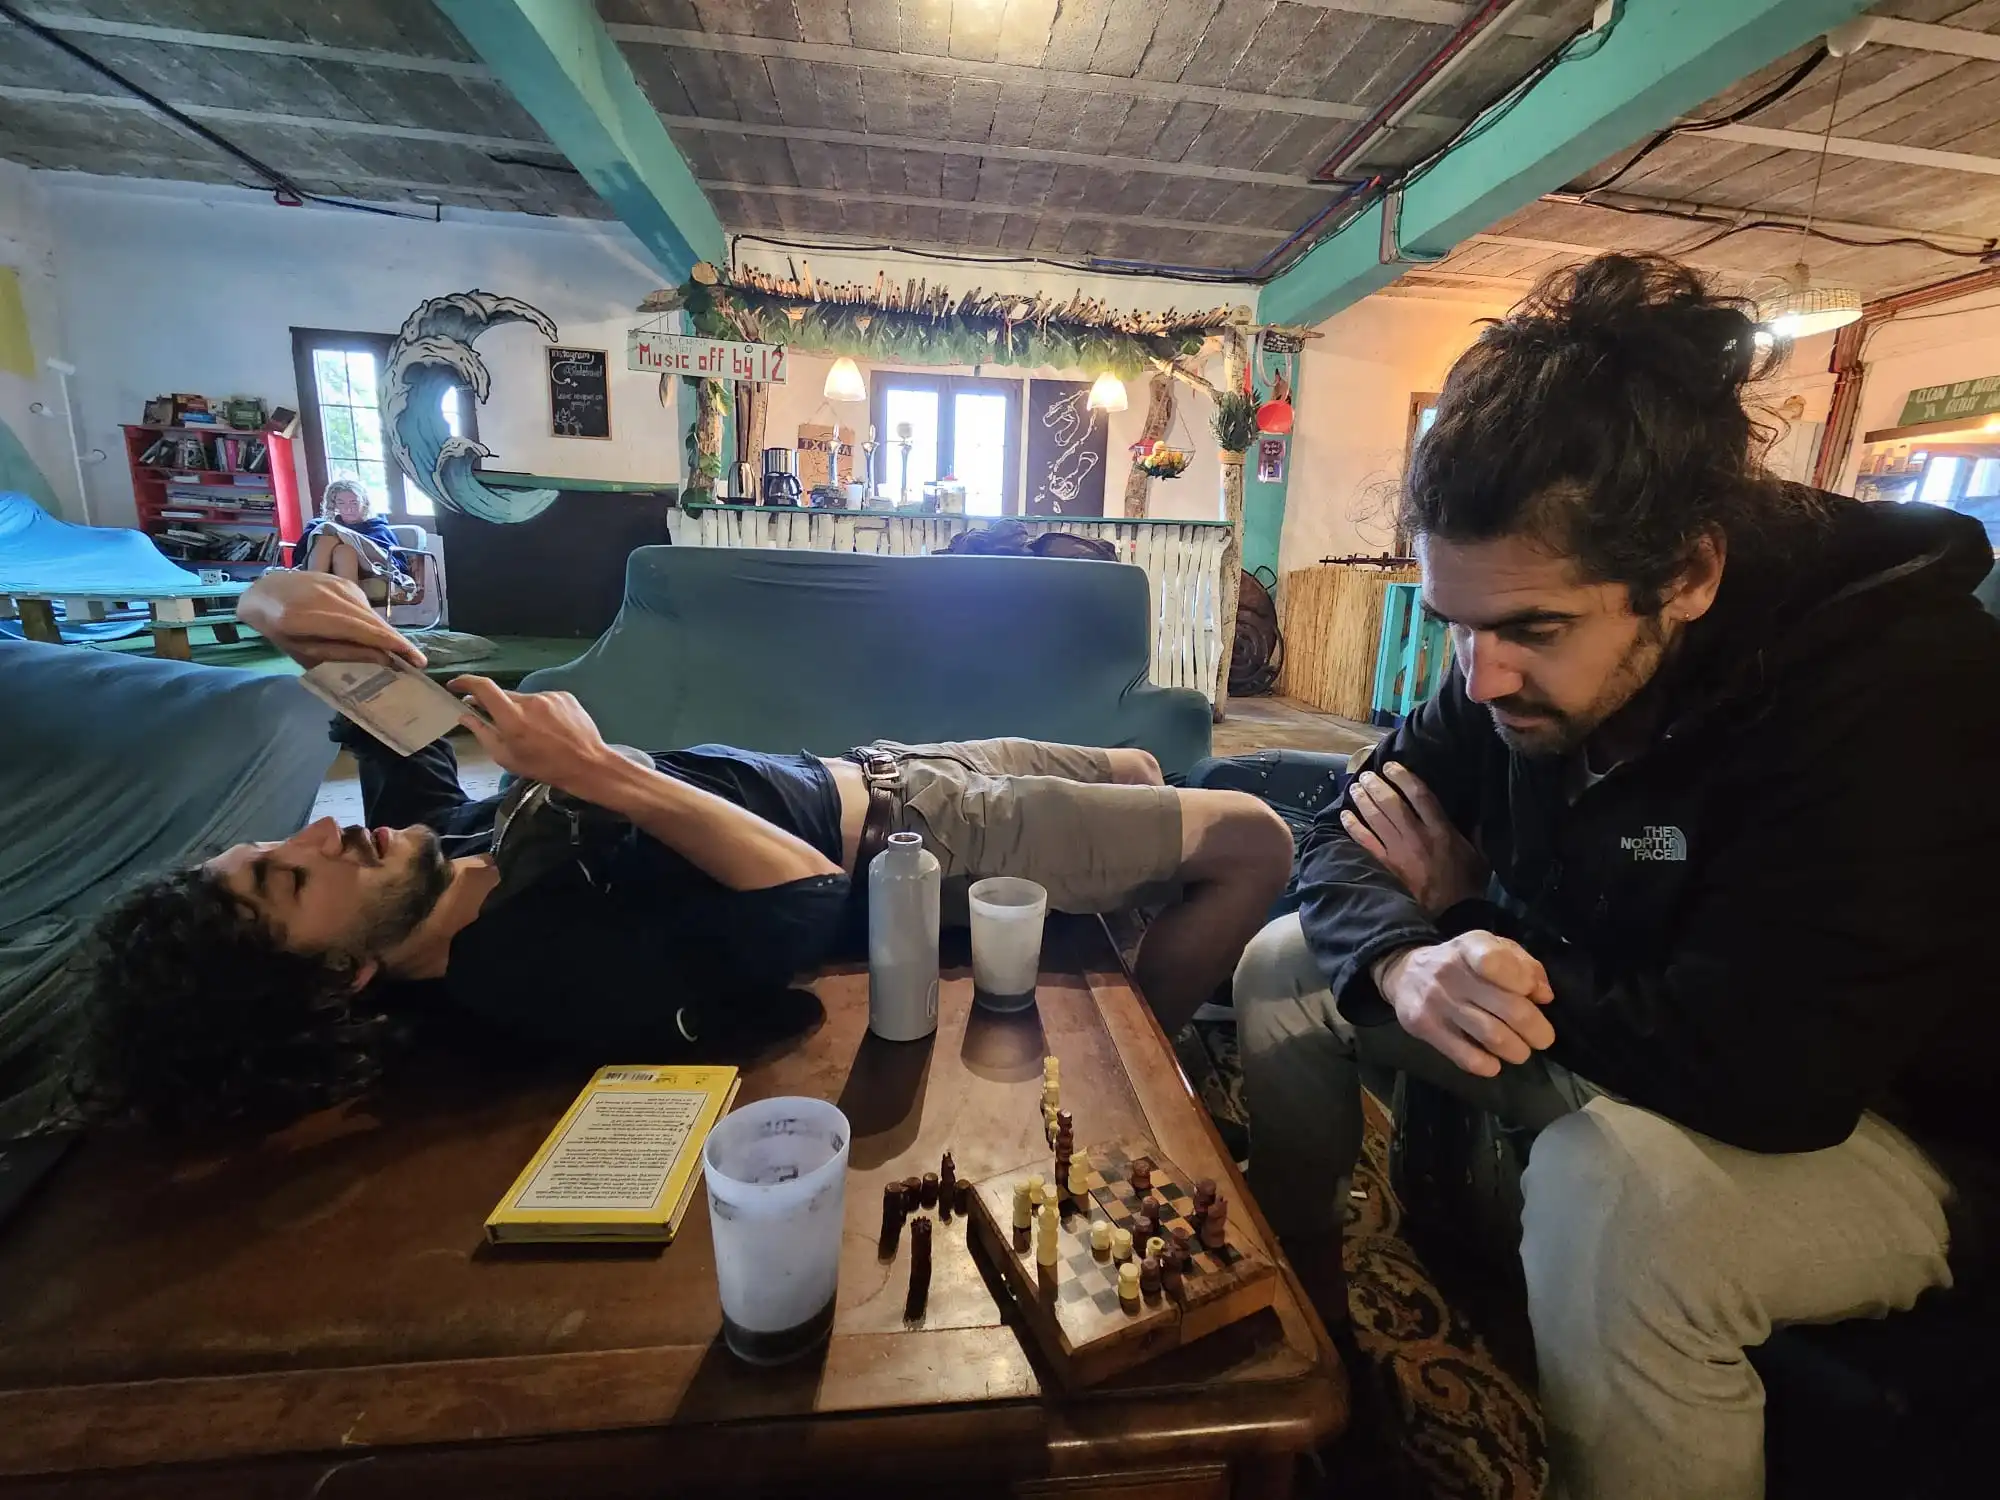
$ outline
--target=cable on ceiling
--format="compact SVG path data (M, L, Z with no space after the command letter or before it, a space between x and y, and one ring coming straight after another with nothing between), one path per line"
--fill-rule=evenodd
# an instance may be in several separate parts
M154 111L255 172L270 187L275 201L282 206L295 207L308 203L393 218L435 221L442 213L420 214L318 194L302 187L296 180L260 159L76 45L55 30L27 16L6 0L0 0L0 14L149 106Z
M1669 218L1690 223L1721 226L1721 232L1670 252L1679 257L1690 255L1737 234L1758 230L1798 233L1803 226L1788 221L1767 219L1733 219L1721 214L1706 214L1684 209L1665 207L1646 207L1579 198L1583 206L1633 215ZM1903 246L1919 248L1944 257L1990 262L2000 255L2000 242L1989 241L1986 250L1960 250L1917 235L1896 235L1878 239L1865 239L1812 226L1803 231L1812 237L1848 247L1870 249Z

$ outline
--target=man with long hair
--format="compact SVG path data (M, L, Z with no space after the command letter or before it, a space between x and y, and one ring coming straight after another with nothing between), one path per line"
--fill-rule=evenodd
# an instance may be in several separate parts
M1448 626L1456 663L1441 690L1388 736L1303 852L1303 912L1266 927L1238 966L1236 998L1257 1193L1300 1268L1335 1286L1342 1198L1361 1135L1358 1067L1367 1062L1428 1079L1535 1135L1524 1180L1523 1262L1555 1474L1572 1500L1761 1495L1764 1393L1744 1353L1778 1325L1884 1314L1972 1270L1953 1249L1994 1155L2000 1024L1986 939L2000 895L2000 627L1971 597L1992 561L1980 526L1934 506L1862 505L1768 477L1744 388L1768 360L1750 316L1669 260L1612 255L1559 274L1481 336L1453 367L1405 482L1404 520L1417 545L1425 609Z
M843 759L712 746L629 755L605 743L586 710L566 692L513 694L478 676L449 685L478 706L463 722L500 767L564 800L555 828L573 816L588 835L540 859L495 836L503 799L468 797L445 739L404 758L349 726L339 735L358 757L367 827L320 818L286 841L240 845L137 888L101 919L92 1047L81 1080L106 1113L126 1112L162 1125L231 1122L271 1126L365 1088L411 1017L593 1055L674 1055L696 1041L712 1047L798 975L810 973L860 924L867 862L893 832L918 832L941 862L949 907L975 877L1017 874L1044 884L1054 910L1103 912L1157 896L1171 903L1149 928L1136 962L1147 996L1174 1029L1227 977L1290 874L1291 836L1272 810L1241 792L1168 788L1148 752L998 740L918 746L878 743ZM423 659L370 609L354 584L323 573L271 571L241 597L239 616L299 661Z

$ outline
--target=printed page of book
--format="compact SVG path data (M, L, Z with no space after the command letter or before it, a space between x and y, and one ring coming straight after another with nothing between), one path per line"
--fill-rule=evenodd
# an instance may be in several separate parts
M329 662L307 669L300 680L309 691L401 755L407 756L438 739L457 725L469 706L413 666L398 661L386 666L371 663Z
M575 1114L527 1184L505 1208L512 1212L548 1211L643 1212L659 1209L675 1168L711 1095L700 1091L637 1092L597 1091Z

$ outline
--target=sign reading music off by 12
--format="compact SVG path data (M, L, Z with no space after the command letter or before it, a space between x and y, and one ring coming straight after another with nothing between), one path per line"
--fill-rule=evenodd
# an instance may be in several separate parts
M757 343L736 342L634 329L628 332L628 369L728 381L785 383L786 347Z

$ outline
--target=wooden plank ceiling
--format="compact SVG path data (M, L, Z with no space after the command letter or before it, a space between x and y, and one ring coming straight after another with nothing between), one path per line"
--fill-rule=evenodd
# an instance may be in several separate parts
M599 12L730 230L796 240L1237 270L1259 263L1337 190L1309 178L1440 47L1472 9L1461 0L597 0ZM1819 167L1815 144L1838 88L1835 139L1818 203L1820 227L1851 239L1930 238L1937 244L1861 248L1813 239L1806 253L1816 272L1875 294L1969 270L2000 223L2000 61L1909 44L1875 40L1846 63L1824 60L1795 90L1726 131L1677 134L1609 184L1626 151L1571 186L1605 188L1539 201L1398 284L1421 295L1514 296L1540 274L1603 247L1675 250L1747 288L1791 264L1805 243L1794 229L1729 230L1738 219L1805 214ZM605 208L432 5L420 0L22 0L33 17L313 193L414 207L417 202L602 218ZM36 37L0 23L0 155L38 167L257 186L256 173ZM1589 19L1593 0L1531 0L1350 171L1393 173L1430 153ZM2000 0L1886 0L1873 14L2000 38ZM1710 120L1758 96L1812 53L1810 48L1761 71L1695 114ZM1881 150L1956 153L1947 159L1870 159Z
M1257 263L1337 191L1309 180L1316 167L1450 37L1472 8L1456 0L602 0L598 8L730 230L968 252L1132 259L1223 269ZM437 12L421 0L344 0L336 6L269 0L28 0L30 15L313 191L376 200L405 197L541 213L602 214L601 207ZM253 184L254 174L32 36L0 25L0 153L36 167ZM1593 0L1533 0L1355 169L1392 169L1423 157L1581 25Z
M1605 248L1655 249L1688 259L1736 290L1759 292L1802 257L1821 280L1845 283L1872 297L1977 270L2000 234L2000 62L1932 49L1955 40L1904 32L1924 47L1874 39L1844 61L1828 56L1791 92L1740 122L1752 132L1787 131L1807 138L1786 147L1702 131L1677 134L1621 174L1634 152L1622 151L1570 186L1603 190L1544 198L1457 248L1446 261L1404 278L1405 290L1490 297L1522 291L1541 275ZM1870 15L1956 28L2000 41L2000 0L1887 0ZM1807 46L1755 74L1685 118L1715 121L1774 87L1819 49ZM1851 156L1847 142L1957 153L1967 159L1950 166ZM1797 227L1734 230L1733 222L1804 220L1811 207L1830 108L1835 149L1827 155L1814 220L1823 235L1804 236ZM1951 253L1913 243L1863 248L1823 236L1849 240L1928 239Z

